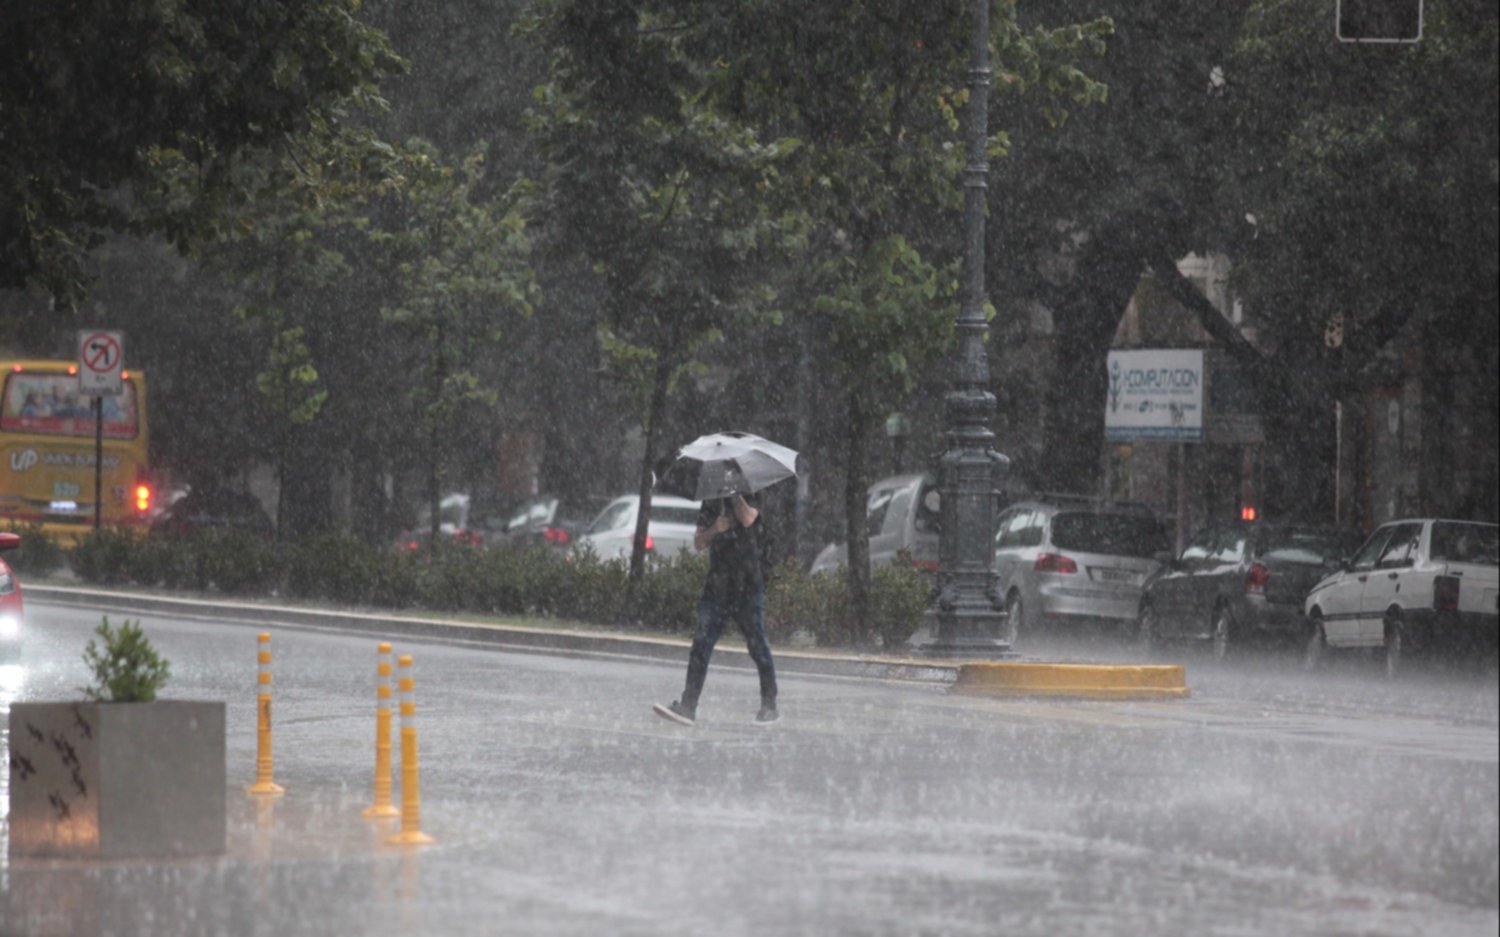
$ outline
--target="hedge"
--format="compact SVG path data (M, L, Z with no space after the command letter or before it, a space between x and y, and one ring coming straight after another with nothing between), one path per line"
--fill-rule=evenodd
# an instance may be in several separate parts
M240 532L183 539L136 535L108 529L87 534L72 550L64 552L37 529L21 530L24 545L12 554L17 570L39 574L58 568L64 556L77 577L92 584L139 586L231 595L275 595L361 607L498 615L524 615L581 621L611 627L681 634L691 633L708 562L703 554L687 552L667 560L649 556L646 572L633 590L623 560L604 561L584 550L567 557L547 548L485 549L448 544L424 551L398 552L376 549L347 534L325 533L294 544L277 544ZM810 576L791 560L774 571L767 589L765 617L769 638L777 645L807 639L820 646L850 646L855 638L848 623L846 590L842 576ZM928 602L930 579L906 565L877 568L871 583L871 617L864 630L868 640L888 649L901 649L921 625Z

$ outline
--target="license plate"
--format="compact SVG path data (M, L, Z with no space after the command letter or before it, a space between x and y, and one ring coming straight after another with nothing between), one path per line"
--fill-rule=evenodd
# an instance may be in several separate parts
M1135 575L1132 571L1112 568L1095 568L1096 577L1099 581L1108 582L1135 582Z

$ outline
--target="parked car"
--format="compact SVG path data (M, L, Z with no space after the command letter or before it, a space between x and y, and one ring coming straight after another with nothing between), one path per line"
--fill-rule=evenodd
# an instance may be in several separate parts
M1033 630L1046 623L1073 622L1133 626L1137 619L1144 584L1160 567L1171 549L1164 529L1152 512L1144 506L1071 495L1036 495L1005 508L997 520L995 561L1013 639L1018 630Z
M1199 532L1183 551L1146 582L1139 615L1139 637L1147 644L1161 638L1197 638L1211 640L1214 657L1222 659L1233 645L1252 633L1304 636L1308 630L1303 605L1308 592L1318 581L1355 551L1360 534L1338 527L1252 522L1209 527Z
M587 517L580 514L577 507L569 507L557 496L542 496L525 503L512 512L504 524L501 536L505 545L515 547L542 546L565 551L585 527L592 514Z
M929 474L906 474L881 479L869 488L866 517L871 568L892 564L905 555L912 564L921 569L934 570L938 567L940 527L939 498L935 478ZM847 564L847 545L832 542L818 554L810 567L813 574L829 572Z
M652 497L646 544L647 553L666 559L692 549L700 506L698 502L678 497L659 495ZM612 500L575 541L575 545L590 548L600 559L630 559L639 509L639 495L625 495Z
M1442 642L1495 641L1500 614L1497 604L1497 582L1500 578L1500 527L1492 523L1427 518L1395 520L1377 528L1344 566L1315 585L1304 602L1311 628L1306 657L1308 666L1316 665L1326 647L1384 647L1387 673L1395 675L1406 648L1420 648Z
M475 499L466 493L450 493L441 497L439 503L439 535L442 539L461 546L482 546L503 541L505 537L506 518L490 508L475 504ZM398 550L413 551L424 549L431 537L431 509L424 506L418 510L416 522L411 529L403 532L398 539Z
M14 659L20 655L24 617L24 603L21 585L14 572L4 560L0 558L0 660ZM0 532L0 553L20 547L22 537L12 532Z
M209 532L241 531L266 540L275 536L275 525L269 514L255 497L249 493L226 488L193 489L176 500L151 523L149 530L152 535L189 538Z

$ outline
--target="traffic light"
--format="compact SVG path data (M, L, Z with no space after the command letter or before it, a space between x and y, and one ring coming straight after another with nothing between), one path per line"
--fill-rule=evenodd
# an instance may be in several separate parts
M1420 41L1422 32L1424 0L1336 0L1336 27L1338 40L1344 42L1399 43L1412 43Z

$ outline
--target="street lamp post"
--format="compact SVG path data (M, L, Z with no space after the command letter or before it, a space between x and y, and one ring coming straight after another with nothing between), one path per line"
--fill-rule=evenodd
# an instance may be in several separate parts
M934 639L922 649L932 655L997 658L1011 656L994 563L994 531L998 497L1009 461L993 447L994 435L988 424L997 406L990 389L986 339L989 329L985 314L985 212L988 169L987 142L989 0L974 0L975 12L967 128L968 164L964 173L965 201L965 240L963 292L956 324L956 377L946 400L948 416L947 449L937 464L942 524L937 596L928 613L933 622Z

